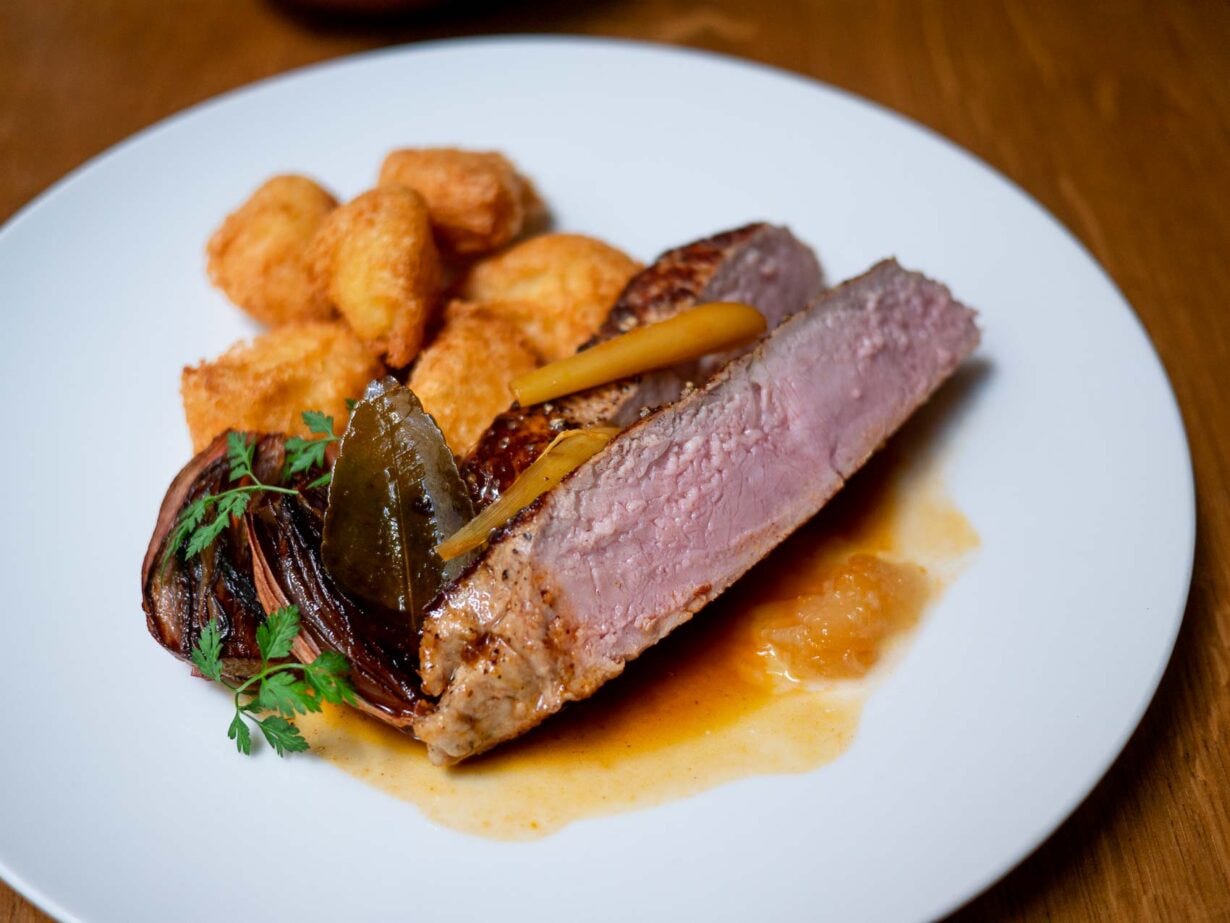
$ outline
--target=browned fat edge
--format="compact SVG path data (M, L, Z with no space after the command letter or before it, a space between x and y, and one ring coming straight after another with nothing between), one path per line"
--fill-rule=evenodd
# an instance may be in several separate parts
M640 326L662 320L676 313L688 302L698 298L731 251L767 226L765 222L756 222L666 251L650 266L630 280L612 308L604 324L586 346L590 346Z
M477 511L495 501L561 431L605 423L604 409L611 401L603 399L607 391L614 395L627 385L605 385L584 394L526 408L516 406L497 417L462 464L461 473L468 486ZM695 303L731 251L768 226L761 221L666 251L655 262L631 279L615 303L597 334L582 349L643 325L660 321Z

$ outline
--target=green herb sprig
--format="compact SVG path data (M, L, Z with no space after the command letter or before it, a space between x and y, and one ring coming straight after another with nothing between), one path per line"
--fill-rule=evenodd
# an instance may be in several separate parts
M283 476L284 481L296 474L309 471L314 467L324 467L326 447L340 438L335 432L333 418L318 411L304 411L301 416L309 431L321 438L306 439L299 437L291 437L285 441L286 464ZM332 472L326 472L309 484L309 488L326 486L331 482Z
M247 510L252 494L266 492L296 495L299 491L292 488L262 482L253 471L256 444L241 433L231 431L227 437L227 456L230 467L229 480L233 482L246 479L250 482L215 494L207 494L189 503L181 512L164 551L162 562L164 569L181 549L186 560L194 557L210 546L231 522L238 520ZM284 484L291 476L324 466L326 446L340 438L334 431L334 419L318 411L304 411L301 416L310 431L321 438L308 439L293 437L285 441L285 465L282 478ZM326 472L309 484L310 488L325 486L331 482L331 472Z
M258 727L266 740L279 756L308 749L308 744L292 720L296 715L322 711L322 702L355 705L355 695L348 680L349 664L344 656L334 651L324 651L309 663L269 663L289 657L293 641L301 630L298 606L290 605L272 612L257 630L256 639L261 656L261 670L237 686L222 678L221 633L217 620L211 620L202 631L199 641L190 651L191 660L203 676L224 686L232 692L236 711L227 732L240 753L247 755L253 750L249 720Z

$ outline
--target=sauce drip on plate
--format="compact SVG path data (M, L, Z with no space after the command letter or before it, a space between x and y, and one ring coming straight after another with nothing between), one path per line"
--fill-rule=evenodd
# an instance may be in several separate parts
M351 775L419 807L431 820L458 830L499 839L543 837L580 818L641 808L696 793L744 776L808 771L837 757L855 736L864 695L900 651L911 630L979 542L973 527L951 503L927 463L903 465L889 451L871 463L826 508L716 602L638 660L591 699L569 707L525 737L451 770L430 765L421 744L355 712L336 709L298 719L316 752Z

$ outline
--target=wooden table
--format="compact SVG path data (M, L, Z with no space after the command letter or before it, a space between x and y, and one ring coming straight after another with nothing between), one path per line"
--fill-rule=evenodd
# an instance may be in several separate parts
M861 94L931 126L1003 171L1051 210L1087 244L1138 311L1172 377L1191 437L1199 495L1199 540L1191 599L1174 658L1142 727L1096 792L1036 854L957 916L961 919L1201 920L1230 916L1230 257L1230 3L1214 1L1113 3L866 0L791 0L755 5L742 0L620 0L454 3L435 13L379 22L306 18L256 0L4 0L0 5L0 220L66 172L144 125L219 92L295 66L387 44L464 34L557 31L629 36L714 49L779 65ZM0 883L0 923L46 918Z

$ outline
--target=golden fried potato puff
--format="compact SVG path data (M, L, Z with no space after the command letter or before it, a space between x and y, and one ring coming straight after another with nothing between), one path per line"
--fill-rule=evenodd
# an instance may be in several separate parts
M400 185L372 189L335 210L326 220L309 247L308 259L314 282L376 356L395 368L407 366L422 346L425 326L437 302L441 284L440 260L432 236L426 203L420 194Z
M516 377L537 367L540 359L513 322L478 305L457 301L449 304L444 325L437 337L420 355L408 383L426 409L435 419L455 455L465 456L497 416L512 404L509 384Z
M207 268L210 279L232 302L259 321L272 327L295 321L327 319L334 310L312 282L305 257L307 246L337 202L328 191L307 177L295 175L274 176L257 189L248 200L226 218L207 243Z
M334 417L337 432L341 432L349 415L345 399L360 397L369 381L381 377L386 371L348 326L340 321L310 321L283 325L248 342L237 343L216 359L183 369L180 392L195 452L204 448L214 437L228 429L308 436L300 414L306 410L318 410Z
M528 223L536 217L542 206L531 183L518 173L512 163L501 153L463 150L454 148L420 148L393 151L384 161L379 176L379 185L402 185L418 191L427 202L431 222L437 238L444 248L455 254L472 255L493 251L514 240Z
M598 330L624 286L642 266L623 252L597 239L576 234L547 234L527 239L502 252L475 262L459 285L461 297L485 305L489 310L513 320L544 359L552 360L571 355Z

